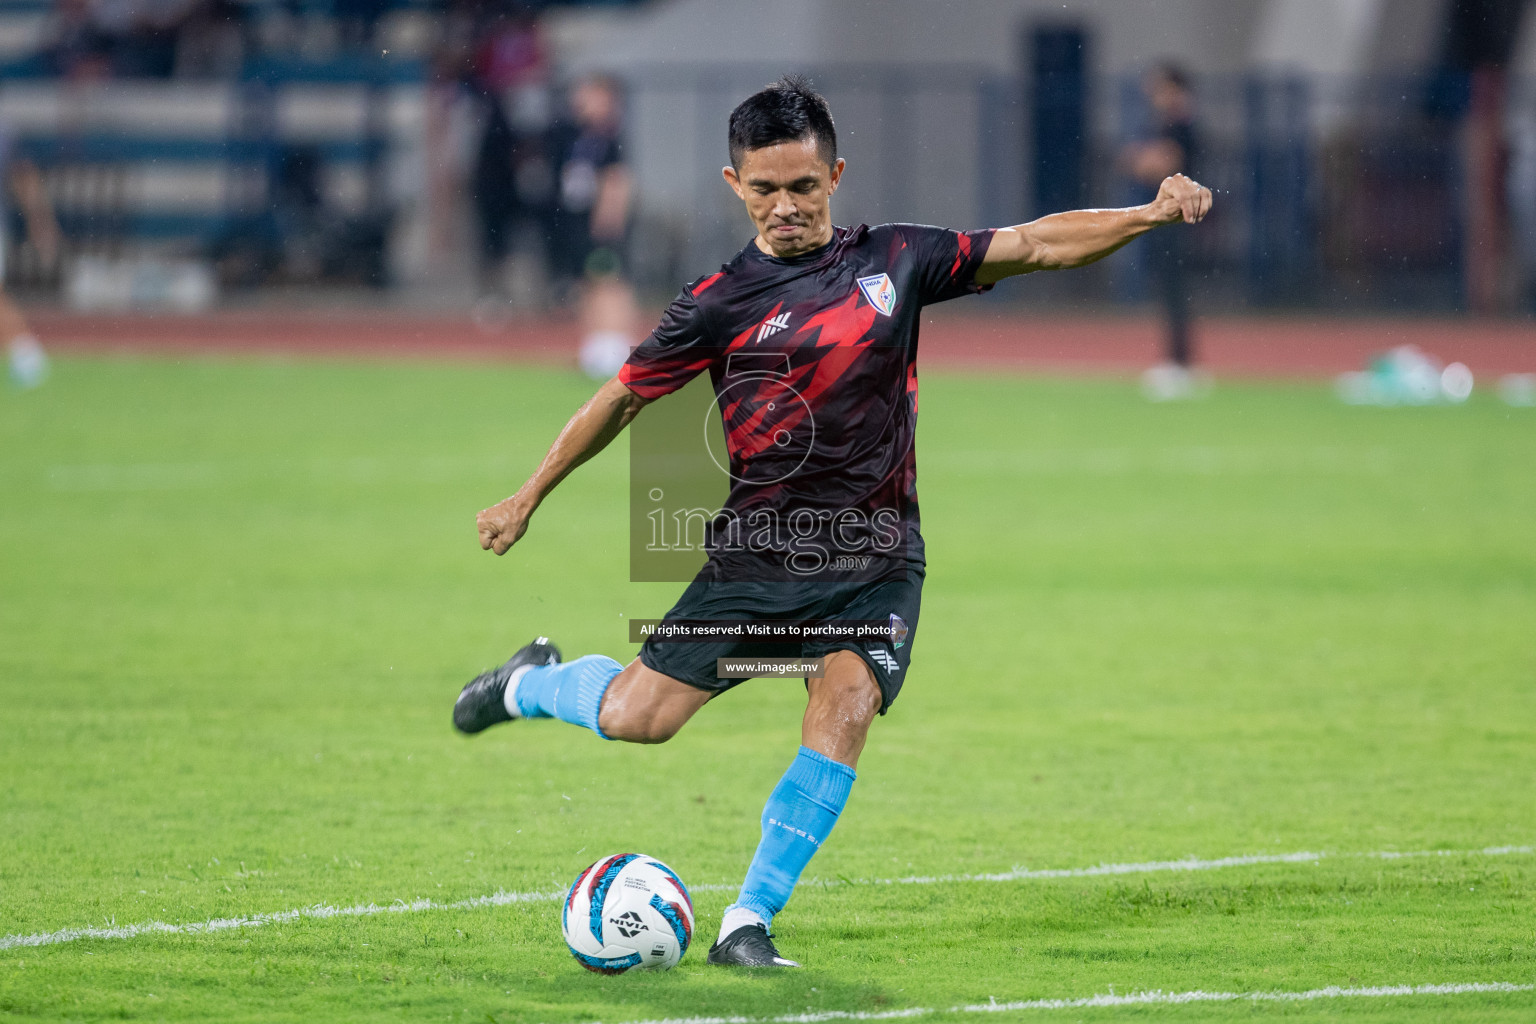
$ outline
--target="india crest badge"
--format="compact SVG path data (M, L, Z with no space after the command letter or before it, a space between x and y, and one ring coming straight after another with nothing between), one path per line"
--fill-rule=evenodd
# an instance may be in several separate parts
M880 274L859 278L857 282L864 295L871 305L882 315L889 316L893 310L895 298L894 286L886 272Z

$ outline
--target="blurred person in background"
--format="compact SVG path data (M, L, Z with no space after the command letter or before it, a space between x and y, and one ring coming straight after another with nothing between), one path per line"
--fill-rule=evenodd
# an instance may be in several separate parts
M176 69L180 42L184 30L204 14L203 7L214 7L225 14L236 10L230 2L212 3L208 0L58 0L51 14L45 61L52 72L76 81L109 78L171 78Z
M332 0L332 13L338 24L340 38L343 45L354 47L366 46L372 42L379 21L395 5L394 0Z
M1536 117L1526 116L1512 123L1509 138L1509 160L1506 185L1513 239L1515 243L1521 304L1528 315L1536 316Z
M44 54L45 67L52 73L75 82L109 78L112 73L112 38L98 21L93 0L58 0L50 15Z
M484 109L484 125L471 173L474 207L480 230L482 292L492 297L503 290L506 265L519 226L538 227L546 221L554 187L544 141L551 121L549 71L538 23L531 9L522 3L496 5L476 18L489 17L471 30L480 41L474 50L469 77L470 89Z
M175 68L177 41L182 25L193 13L196 0L95 0L92 9L98 26L109 39L113 76L128 78L171 78Z
M547 230L551 275L558 295L577 304L582 330L580 361L584 370L596 379L608 379L624 362L635 339L636 310L633 289L624 275L623 251L631 214L632 182L621 153L622 91L618 82L606 75L591 75L577 82L570 94L571 119L559 121L549 129L548 146L556 190Z
M240 73L246 50L246 8L236 0L199 0L191 8L178 30L175 53L175 77L183 79L217 79L234 77Z
M41 384L48 372L48 361L43 349L4 287L5 261L9 241L6 237L10 213L5 200L14 197L24 220L28 242L34 247L44 264L51 266L58 258L60 232L39 171L34 164L15 155L12 135L4 124L0 122L0 178L5 187L0 189L0 336L5 340L10 378L17 387L31 388Z
M1174 62L1161 62L1148 73L1141 84L1155 123L1150 138L1126 146L1121 158L1126 174L1144 191L1140 201L1149 201L1166 177L1180 171L1197 178L1199 170L1199 143L1194 118L1194 97L1188 73ZM1193 369L1187 241L1183 232L1161 232L1148 239L1148 259L1158 300L1164 310L1166 330L1165 362L1148 370L1143 378L1143 388L1150 398L1161 401L1195 397L1208 383L1208 379Z

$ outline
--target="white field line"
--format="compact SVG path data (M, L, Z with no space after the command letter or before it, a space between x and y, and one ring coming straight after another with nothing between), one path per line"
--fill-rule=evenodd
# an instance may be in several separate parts
M438 910L463 910L523 903L556 901L564 897L564 891L514 893L504 892L452 902L443 902L423 899L382 904L367 904L339 907L321 904L290 910L180 924L155 921L121 926L69 928L54 932L0 937L0 950L58 944L83 939L127 939L149 934L199 934L309 919L341 917L359 917Z
M322 904L288 910L178 924L156 921L119 926L66 928L54 932L0 936L0 951L21 947L45 946L85 939L126 939L155 934L201 934L309 919L477 909L523 903L555 902L565 896L564 889L551 891L499 892L484 896L446 902L422 899L381 904L372 903L340 907ZM1534 846L1496 846L1473 850L1389 851L1335 854L1307 852L1112 864L1060 869L1016 869L998 873L907 876L897 878L806 880L808 886L831 887L846 885L924 885L954 883L987 883L1169 872L1191 872L1265 864L1314 863L1329 859L1369 859L1388 860L1441 857L1526 855L1536 853ZM689 887L692 892L736 891L735 883L709 883Z
M868 1021L910 1018L940 1013L990 1013L1151 1005L1176 1005L1207 1002L1305 1002L1325 999L1442 996L1481 993L1515 993L1536 991L1536 984L1492 983L1431 984L1344 988L1335 986L1302 991L1209 992L1200 990L1181 992L1148 991L1119 995L1113 993L1066 999L1046 999L953 1006L947 1009L919 1008L874 1012L864 1011L829 1011L767 1017L729 1016L674 1018L625 1022L629 1024L819 1024L830 1021Z
M958 882L995 882L1165 872L1200 871L1251 865L1318 862L1327 859L1394 859L1478 855L1493 856L1536 853L1536 846L1499 846L1473 850L1441 851L1385 851L1337 854L1314 852L1248 855L1214 859L1189 858L1178 860L1098 865L1089 867L1060 869L1032 869L1017 868L1001 873L924 876L909 876L893 879L851 880L856 884L890 885L903 884L934 884ZM841 884L835 881L820 884Z

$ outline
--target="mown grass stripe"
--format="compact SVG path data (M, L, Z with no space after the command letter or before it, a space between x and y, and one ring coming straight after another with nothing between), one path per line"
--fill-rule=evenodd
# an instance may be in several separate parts
M36 947L89 939L130 939L145 935L200 934L309 919L368 916L429 911L452 911L561 900L567 894L562 890L502 892L456 901L419 900L337 907L323 904L289 910L179 924L155 921L121 926L68 928L45 933L0 936L0 951L22 947ZM1014 869L1009 872L902 877L885 879L807 880L809 886L833 887L848 884L877 885L921 885L980 882L988 883L1165 872L1193 872L1254 865L1319 862L1326 859L1398 859L1459 856L1504 856L1536 853L1536 847L1509 845L1467 850L1388 851L1336 854L1305 852L1111 864L1065 869ZM689 887L695 892L735 891L735 883L714 883Z
M946 1010L931 1008L914 1008L886 1011L831 1011L764 1017L734 1016L694 1017L631 1021L624 1024L818 1024L822 1022L843 1020L866 1021L910 1018L942 1013L987 1013L1155 1005L1177 1005L1208 1002L1303 1002L1328 999L1439 996L1485 993L1515 993L1536 991L1536 985L1504 982L1484 982L1358 987L1331 986L1301 991L1208 992L1201 990L1170 992L1156 990L1123 994L1108 993L1084 997L983 1003L950 1007Z

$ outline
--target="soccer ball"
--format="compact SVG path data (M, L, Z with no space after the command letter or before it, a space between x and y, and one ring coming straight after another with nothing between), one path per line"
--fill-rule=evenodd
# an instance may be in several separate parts
M562 906L561 931L573 956L590 971L617 975L633 969L669 969L679 962L689 946L695 920L690 896L677 874L660 861L640 854L626 853L603 858L579 873Z

